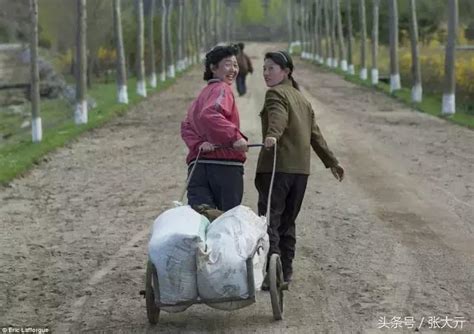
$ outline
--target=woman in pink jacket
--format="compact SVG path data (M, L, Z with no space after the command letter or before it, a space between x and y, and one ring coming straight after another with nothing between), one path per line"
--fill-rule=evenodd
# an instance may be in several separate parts
M238 48L234 46L216 46L206 54L204 78L207 83L198 96L192 103L185 119L181 125L181 135L189 150L186 161L188 165L188 173L192 168L198 155L199 159L187 189L188 204L194 206L205 204L222 211L226 211L240 204L242 199L243 191L243 166L246 159L247 139L240 131L239 115L232 89L232 85L239 72L236 56L238 52Z

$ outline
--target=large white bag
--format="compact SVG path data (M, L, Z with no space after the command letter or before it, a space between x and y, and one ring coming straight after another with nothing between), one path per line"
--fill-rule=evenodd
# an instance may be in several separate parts
M263 247L253 259L255 282L256 289L260 289L263 279L263 275L268 247L267 225L264 217L258 217L250 208L243 206L237 206L223 214L209 225L206 236L207 249L198 252L197 261L197 280L199 296L204 299L230 298L249 298L248 276L246 265L246 261L260 242ZM240 301L229 303L209 303L208 305L217 308L230 310L246 306L248 302Z
M152 262L155 266L158 274L160 297L161 302L167 304L175 304L178 302L195 300L198 296L196 277L196 255L197 249L205 247L205 235L209 222L206 218L195 211L189 206L182 206L164 211L154 222L152 234L149 244L149 256ZM174 311L180 311L187 307L175 309ZM172 307L169 311L173 311Z

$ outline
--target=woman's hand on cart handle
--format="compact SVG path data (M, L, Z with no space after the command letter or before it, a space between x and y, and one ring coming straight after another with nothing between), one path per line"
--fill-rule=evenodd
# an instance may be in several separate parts
M269 149L273 147L276 144L277 140L275 137L269 137L271 136L267 137L266 136L264 143L265 148Z
M345 172L344 168L339 164L335 165L337 166L330 167L332 173L337 180L341 182L344 178Z
M214 151L215 150L215 146L212 144L208 142L204 142L200 145L199 150L205 153Z
M241 138L233 143L233 148L238 151L245 152L249 151L248 150L248 145L247 141L243 138Z

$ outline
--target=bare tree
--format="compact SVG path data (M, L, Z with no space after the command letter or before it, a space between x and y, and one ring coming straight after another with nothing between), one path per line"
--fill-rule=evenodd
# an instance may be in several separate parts
M294 29L295 43L292 45L297 46L299 45L301 48L301 32L299 24L300 22L299 15L300 17L300 12L299 12L297 4L298 4L298 0L294 1L290 1L295 3L292 4L293 8L292 14L293 14Z
M147 93L146 92L145 69L144 60L144 19L143 0L136 0L136 6L137 28L137 43L136 62L137 84L136 90L137 94L141 96L146 97Z
M220 32L221 32L220 26L221 20L221 8L222 2L218 0L215 0L215 27L216 35L215 44L217 45L222 39Z
M207 42L206 30L205 19L206 10L206 6L205 4L207 0L198 0L198 2L200 9L200 21L199 26L200 32L199 37L200 35L199 41L200 47L205 47ZM233 40L232 35L233 22L232 21L233 15L232 15L228 18L230 18L229 27L229 33L230 39L228 41ZM199 55L201 53L200 49L199 51ZM232 10L229 12L232 13Z
M196 5L197 5L196 12L197 13L196 18L196 27L195 42L194 49L195 63L199 63L200 57L200 52L202 37L202 0L197 0ZM231 9L229 5L225 5L226 21L226 41L228 42L230 39L230 23Z
M149 81L151 87L156 88L157 86L156 66L155 65L156 61L155 52L154 26L155 6L155 0L150 0L150 5L149 12L147 17L148 21L147 30L148 41L149 51L149 64L150 74Z
M215 13L215 8L214 1L212 0L208 0L208 16L209 16L208 20L208 24L210 33L209 40L209 48L216 44L216 40L215 21L216 16Z
M372 62L371 77L371 81L373 85L377 85L379 80L378 60L378 56L379 22L379 10L380 0L373 0L373 16L372 39Z
M87 82L87 68L86 45L87 17L86 4L86 0L76 0L77 8L76 54L76 98L75 121L76 124L86 124L88 121L88 107L86 98Z
M198 5L197 1L193 1L190 5L188 16L188 24L191 28L189 35L188 45L189 49L189 58L190 64L196 64L197 62L196 51L195 53L198 37L198 20L196 14L198 10Z
M316 11L317 12L316 19L316 28L317 32L316 34L317 56L317 60L319 64L323 64L324 62L322 46L322 33L323 29L322 20L322 0L316 0L316 6L317 4Z
M287 1L287 14L288 34L288 49L291 55L292 52L293 40L293 12L294 2L292 1Z
M342 71L346 72L347 70L347 66L346 51L344 43L344 38L343 34L342 21L340 4L340 0L336 0L336 6L337 24L338 40L339 50L340 66L342 70Z
M309 3L309 23L308 21L309 28L310 50L310 58L312 61L316 60L317 39L316 18L317 13L316 12L316 0L310 0Z
M422 90L421 69L419 56L418 41L418 29L416 9L416 0L410 0L411 11L410 30L411 41L412 59L412 74L413 84L411 97L413 102L422 102Z
M315 24L316 20L315 3L315 0L310 0L309 3L309 23L308 21L309 28L310 50L310 58L313 62L316 58L316 28Z
M162 82L166 81L166 35L167 9L166 0L161 0L161 53L161 66L160 81Z
M444 89L442 107L442 115L452 115L456 112L455 95L455 60L456 56L455 52L458 26L458 0L448 0L448 34L445 59L445 70Z
M347 0L346 2L347 20L347 41L348 47L347 51L348 69L348 73L354 76L355 72L353 61L353 48L352 15L351 0Z
M121 103L128 104L127 77L125 59L121 18L121 0L113 0L113 10L114 30L117 59L117 84L118 102Z
M332 66L333 61L330 49L330 44L329 37L330 33L329 12L328 8L329 4L328 5L329 0L323 0L324 4L325 30L325 40L326 60L326 65L330 67Z
M187 46L187 53L188 63L191 65L195 64L196 58L195 60L194 51L194 45L196 34L196 14L195 16L196 8L196 2L190 2L186 14L187 19L186 20L188 28L189 26L188 38L186 42Z
M319 2L318 0L314 0L313 2L314 8L314 20L313 24L314 34L314 60L318 63L320 63L320 36L319 23L320 19L319 14Z
M314 34L312 24L311 24L313 19L312 14L312 0L306 0L305 7L305 19L306 29L307 51L306 56L308 60L313 60L314 48L313 42L314 38Z
M302 3L303 0L296 1L299 6L297 10L297 16L298 14L297 21L298 23L299 21L299 27L300 44L301 52L303 52L304 48L305 35L304 34L304 24L303 26L304 17L302 9L303 4Z
M42 122L40 116L40 96L39 91L40 85L38 63L38 0L30 0L30 24L31 28L30 47L30 57L31 79L31 84L30 88L31 98L32 122L32 142L41 142L42 138Z
M190 49L189 45L190 37L192 34L192 26L190 23L191 21L189 17L189 13L192 6L188 1L184 1L183 4L183 17L182 21L183 31L183 66L186 68L190 66L191 64Z
M184 48L183 35L183 24L184 18L183 20L184 12L184 0L178 0L178 34L177 38L178 50L178 57L177 68L178 72L183 71L185 68L184 54L183 52Z
M299 11L300 9L301 27L302 40L301 51L301 56L304 60L307 56L306 52L307 48L307 40L306 35L307 37L306 30L306 15L305 4L305 0L300 0L300 4Z
M203 33L202 36L202 46L205 50L209 47L211 35L211 32L209 28L209 20L207 16L208 15L210 14L209 7L209 0L204 0L202 3L202 14L203 12L202 19L203 17L201 24ZM233 36L235 30L234 29L234 16L232 16L232 36ZM231 39L234 40L234 37Z
M301 24L302 41L302 45L301 49L302 51L301 55L303 59L308 59L309 57L308 46L307 19L307 15L308 11L306 7L307 5L307 1L305 0L301 0L300 6Z
M313 54L313 42L314 36L312 27L311 23L313 18L312 17L312 7L311 2L313 1L307 0L306 0L305 5L305 20L306 30L305 28L306 34L306 58L310 60L312 60Z
M167 13L167 38L168 44L169 58L168 71L167 76L171 78L175 78L176 74L175 73L175 67L174 48L172 32L171 26L172 20L172 15L174 8L174 0L169 0L169 3Z
M330 10L331 8L331 45L332 65L333 68L337 68L339 63L339 58L336 52L336 25L337 27L336 20L336 1L332 0Z
M400 89L401 87L399 70L398 55L398 11L397 0L389 0L389 9L390 15L389 21L390 49L390 93Z
M366 20L366 11L365 0L359 0L359 11L361 35L361 51L360 68L361 66L360 74L360 78L363 80L367 80L367 66L366 55L367 43Z
M230 36L231 22L231 18L232 14L230 5L224 3L225 8L226 22L226 42L229 43L230 41ZM200 0L196 0L198 1L198 11L200 11ZM199 19L198 21L200 21Z

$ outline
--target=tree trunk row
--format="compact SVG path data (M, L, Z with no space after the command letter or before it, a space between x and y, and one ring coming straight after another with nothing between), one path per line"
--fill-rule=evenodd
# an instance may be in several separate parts
M300 41L301 48L301 55L303 59L315 60L322 65L325 61L327 66L335 68L339 66L344 71L354 75L353 50L352 0L345 0L345 27L343 26L342 17L341 0L306 0L294 1L288 0L288 44L290 53ZM455 52L458 24L458 0L448 0L448 39L446 47L445 64L445 77L443 97L442 113L449 115L455 113ZM410 25L412 93L411 98L413 102L420 103L423 95L419 47L419 37L416 4L416 0L409 0L411 13L410 18ZM389 7L390 75L390 92L394 93L401 89L398 52L399 36L399 24L397 0L387 0ZM372 8L371 57L371 83L376 86L379 82L379 76L378 61L380 0L371 0ZM359 75L362 80L368 80L367 61L367 35L366 0L358 0L360 51Z

